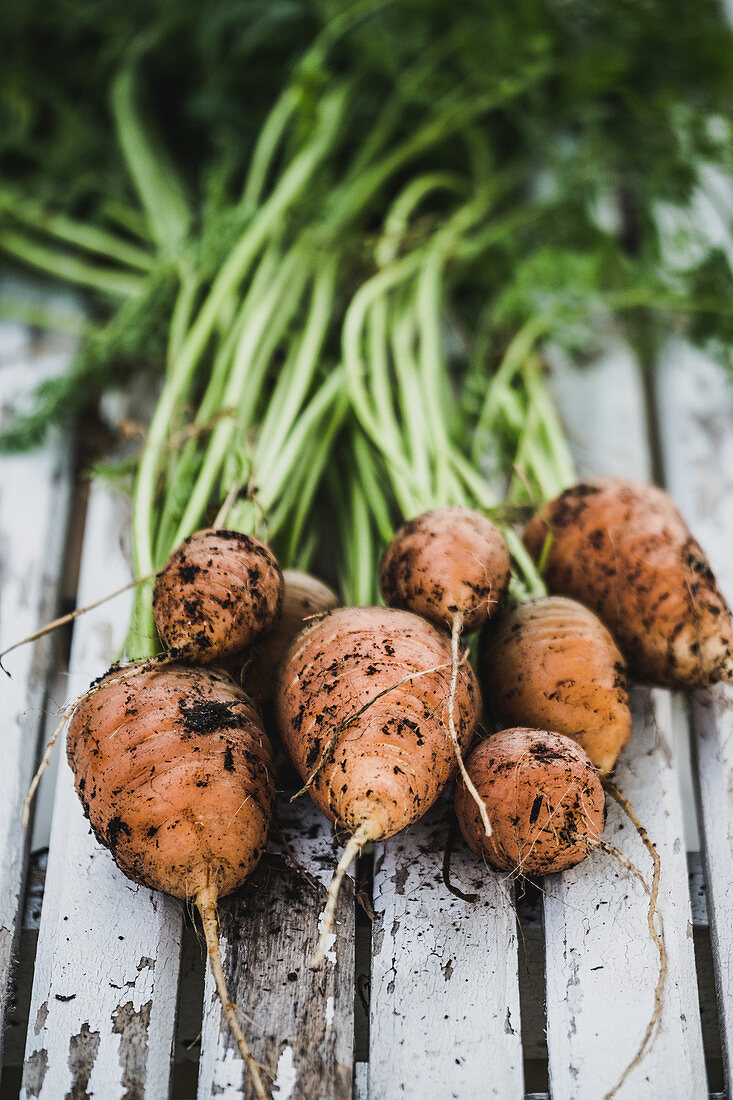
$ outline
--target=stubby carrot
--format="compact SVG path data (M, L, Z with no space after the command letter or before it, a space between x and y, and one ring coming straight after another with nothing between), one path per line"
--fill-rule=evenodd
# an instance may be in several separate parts
M605 821L604 792L596 770L586 753L575 741L550 731L514 727L481 741L468 759L467 768L481 796L489 807L494 827L491 837L486 837L475 803L461 780L456 786L455 805L459 825L469 847L496 868L526 876L544 874L564 870L585 858L601 837Z
M523 538L529 551L543 566L547 586L554 593L575 598L596 612L619 644L632 675L645 682L686 689L733 678L733 619L705 556L669 496L656 487L602 476L579 483L543 507L528 525Z
M153 596L153 611L156 628L164 647L176 657L200 664L216 664L239 653L273 624L279 612L283 595L283 574L271 550L257 539L236 531L207 529L194 533L172 554L156 579Z
M577 602L560 596L532 599L505 611L485 626L481 641L480 674L487 702L500 725L549 729L578 741L602 774L610 774L632 731L625 663L611 635L594 613Z
M275 792L273 755L256 708L227 675L173 664L155 668L146 663L113 671L83 695L73 713L68 729L67 752L78 793L97 839L108 848L119 867L131 880L194 903L201 915L212 971L227 1020L249 1069L256 1095L264 1099L268 1095L228 994L218 945L217 900L242 885L263 853Z
M335 610L302 632L290 648L281 667L275 699L278 727L285 747L318 808L350 835L330 890L318 949L312 963L319 964L333 923L340 881L365 842L390 837L425 813L455 774L456 765L448 730L451 654L450 640L445 633L416 615L395 609L362 607ZM468 747L480 716L480 692L470 665L460 665L455 696L459 745Z
M476 800L487 835L491 832L490 818L466 771L455 729L454 700L460 656L460 640L463 632L477 630L499 610L507 595L511 574L511 560L507 545L499 529L481 513L465 507L450 506L430 510L404 524L396 533L385 551L380 572L380 589L387 604L419 614L451 631L452 647L451 689L449 707L449 730L455 753L464 781Z

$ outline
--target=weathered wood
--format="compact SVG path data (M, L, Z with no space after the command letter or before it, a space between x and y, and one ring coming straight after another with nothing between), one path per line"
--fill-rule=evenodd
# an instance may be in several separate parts
M368 1062L356 1062L354 1068L354 1077L353 1100L367 1100L368 1096L369 1068Z
M660 416L664 463L669 488L709 557L729 604L733 599L733 390L729 374L695 350L677 341L669 345L659 373ZM710 691L696 693L691 702L691 716L695 737L699 811L701 821L711 937L715 967L724 1060L729 1089L733 1073L733 688L720 686Z
M316 944L327 886L341 850L328 823L306 796L291 805L284 796L277 807L278 820L296 859L322 885L317 889L310 885L288 856L276 829L272 829L267 853L251 880L236 897L221 902L221 939L225 971L230 992L242 1012L251 1049L273 1076L273 1095L279 1100L352 1100L354 992L354 902L352 882L347 879L342 890L333 945L319 971L308 970L307 961ZM216 996L211 971L207 970L198 1097L230 1098L251 1095L251 1087Z
M548 1038L551 1089L556 1096L596 1099L615 1086L636 1052L652 1014L659 962L657 951L647 929L648 897L637 879L605 852L598 852L573 870L545 879L545 911ZM650 1052L632 1072L617 1096L631 1098L664 1096L685 1099L707 1095L692 941L692 932L668 693L634 690L634 735L616 770L615 782L634 806L659 852L662 869L659 904L669 962L661 1029ZM610 799L604 838L619 849L651 881L651 860L627 817Z
M73 788L71 772L63 760L59 773L26 1049L22 1096L54 1100L61 1095L155 1100L168 1095L178 976L181 908L177 902L129 882L93 838ZM130 574L123 543L129 524L128 500L100 483L92 487L85 533L79 592L79 604L89 603L123 584ZM122 597L77 620L74 631L68 694L78 694L118 656L125 631L129 601Z
M31 633L56 613L70 495L71 468L69 443L55 432L44 447L27 454L0 456L0 650ZM2 764L0 771L0 1065L3 1052L6 1013L12 990L12 965L17 943L22 893L29 840L21 825L21 806L35 767L39 733L43 727L47 677L51 647L48 639L12 652L4 662L13 679L0 678L3 717ZM0 329L0 409L66 367L70 348L52 350L47 343L32 349L25 328L4 323Z
M641 378L632 353L627 345L609 332L606 349L590 367L576 368L558 353L550 357L552 392L578 469L583 475L603 474L649 480L651 471Z
M510 882L487 869L461 842L453 850L451 868L452 882L465 892L480 892L479 902L467 903L450 894L443 884L441 867L448 826L447 806L441 803L417 825L376 848L374 880L374 909L370 1039L369 1090L370 1097L460 1098L497 1096L505 1100L523 1096L516 923Z
M599 852L579 867L545 880L546 979L550 1087L555 1096L594 1099L615 1086L636 1051L652 1014L659 959L647 928L647 898L639 882L605 853ZM707 1095L691 929L691 920L670 695L664 691L634 690L635 732L614 777L623 794L630 800L657 847L663 864L659 900L670 971L665 987L661 1031L642 1062L629 1075L618 1097L694 1097ZM566 422L580 472L606 472L642 480L650 477L651 467L642 381L628 350L618 343L605 355L599 370L576 371L562 366L555 381L561 414ZM610 805L605 836L651 880L651 861L633 827L614 803Z

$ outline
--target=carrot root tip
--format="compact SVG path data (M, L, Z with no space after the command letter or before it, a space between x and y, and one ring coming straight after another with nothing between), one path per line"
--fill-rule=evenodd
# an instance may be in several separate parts
M373 821L366 821L359 826L348 842L338 863L328 890L326 905L320 920L319 938L314 952L307 964L309 969L314 970L319 968L327 956L331 953L335 937L334 928L337 904L344 876L364 845L368 840L375 839L379 832L379 828Z
M219 940L217 908L218 894L215 887L207 886L196 895L195 903L200 915L207 947L210 965L220 1003L230 1029L247 1068L257 1100L271 1100L262 1078L261 1067L252 1054L239 1022L236 1003L231 1000L224 973Z

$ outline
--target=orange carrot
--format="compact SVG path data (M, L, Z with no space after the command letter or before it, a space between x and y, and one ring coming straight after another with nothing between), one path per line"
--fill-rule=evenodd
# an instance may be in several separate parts
M548 597L528 601L506 611L487 624L482 635L480 664L482 685L497 722L503 726L519 725L552 730L578 741L602 774L610 774L620 753L629 740L632 726L624 661L609 632L589 608L565 597Z
M281 666L275 700L278 725L283 743L319 810L351 834L331 886L314 966L319 963L333 924L340 882L365 842L387 838L425 814L455 773L455 761L447 731L447 707L450 683L451 649L447 635L420 617L396 609L366 607L338 609L306 629L295 639ZM468 747L480 715L480 693L470 665L460 665L455 696L459 743Z
M283 596L283 576L275 557L265 545L250 536L227 530L201 530L189 537L171 556L157 577L153 595L153 610L156 628L166 650L175 658L194 661L199 664L214 664L233 656L250 644L272 624L278 615Z
M152 669L147 663L111 672L80 698L69 724L67 752L78 793L97 839L108 848L119 867L132 880L181 899L192 900L201 916L214 978L227 1020L247 1064L257 1098L267 1098L259 1067L250 1051L226 987L218 941L217 900L243 884L263 852L275 795L273 755L257 710L244 693L226 675L174 664Z
M544 564L545 579L551 591L577 599L596 612L617 640L632 674L644 682L682 688L694 688L733 678L733 620L704 554L669 497L656 487L606 477L590 479L573 487L545 506L527 527L523 539L533 557Z
M460 641L463 630L477 630L500 608L507 595L511 573L510 554L501 532L481 513L462 507L443 507L426 512L405 524L397 531L387 548L381 565L380 584L383 597L388 605L409 610L449 629L452 637L451 670L451 686L449 700L449 732L461 774L479 809L486 834L491 834L490 818L466 771L455 728L455 694L460 656Z
M339 606L339 598L331 588L319 579L307 573L295 570L283 570L284 592L281 610L273 624L245 654L245 663L241 673L242 683L249 696L259 703L269 702L274 694L277 668L283 656L293 639L312 618Z
M576 742L556 733L537 729L513 728L498 733L480 743L467 760L468 770L481 796L489 807L494 827L491 837L486 837L475 803L460 779L456 787L455 808L460 828L469 847L497 868L527 876L564 870L581 861L601 837L605 821L604 792L596 770L585 752Z

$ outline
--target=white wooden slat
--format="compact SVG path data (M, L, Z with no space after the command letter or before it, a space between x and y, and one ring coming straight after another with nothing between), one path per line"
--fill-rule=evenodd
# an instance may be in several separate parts
M45 446L26 455L0 455L0 649L28 635L55 614L65 540L70 494L70 447L60 434L55 432ZM18 649L5 660L12 679L0 676L0 697L3 715L2 766L0 770L0 1064L2 1057L5 1016L11 993L11 967L16 944L28 842L20 821L21 805L35 766L35 754L44 717L43 713L50 649L48 641ZM69 349L52 351L47 345L31 350L26 329L5 323L0 329L0 422L3 408L44 380L59 373L68 363Z
M95 843L73 788L71 773L64 759L60 766L28 1032L22 1096L52 1100L65 1095L154 1100L168 1095L178 978L181 908L178 902L129 882L115 866L108 852ZM99 483L92 487L86 525L79 592L79 604L91 602L123 584L130 574L123 543L129 524L129 502L120 494ZM129 601L121 597L77 620L74 630L68 695L78 694L118 656L127 623Z
M356 1062L354 1068L353 1100L368 1100L369 1076L369 1066L367 1062Z
M463 892L480 892L480 901L468 904L449 893L442 882L441 866L449 819L446 806L442 803L414 827L375 848L373 945L371 991L370 1051L368 1074L369 1096L375 1099L398 1096L439 1100L495 1096L505 1100L524 1096L518 981L517 935L511 888L503 876L496 876L460 842L452 854L451 878Z
M733 602L733 386L729 375L700 352L677 341L668 346L659 374L661 435L665 470L669 488L708 556L729 603ZM733 1072L733 688L721 685L710 691L697 693L692 699L691 712L697 761L698 803L704 841L703 852L707 883L707 900L716 977L723 1051L729 1088Z
M319 971L308 970L307 961L315 947L326 894L341 848L329 823L306 796L291 805L284 794L276 807L279 823L297 861L322 888L316 891L293 864L275 828L271 829L267 852L249 883L233 898L223 900L220 907L220 939L229 991L244 1017L248 1042L255 1056L273 1075L272 1093L275 1100L352 1100L354 993L354 897L350 882L345 882L341 893L333 942ZM223 1100L252 1095L249 1080L222 1013L210 970L207 966L198 1091L199 1100L211 1097Z
M651 479L651 467L647 439L647 428L643 412L643 391L639 374L631 348L609 332L605 347L591 367L576 368L559 352L550 353L551 389L578 469L583 475L602 474L645 480Z
M605 852L598 852L576 868L545 880L545 913L548 1040L551 1089L556 1096L595 1100L613 1087L635 1055L653 1010L659 956L647 929L648 898L639 882ZM669 959L661 1029L651 1050L629 1076L617 1096L628 1098L663 1096L683 1100L707 1096L707 1092L692 945L692 932L671 720L669 693L634 689L634 735L616 770L615 782L636 809L660 855L662 870L659 905L664 922L664 940ZM651 880L651 860L625 814L610 800L604 838L619 849Z
M637 1049L652 1011L658 965L656 952L646 927L647 899L639 883L606 854L596 853L589 862L545 880L545 907L548 1051L551 1090L555 1096L596 1099L615 1085ZM617 1095L622 1098L667 1096L685 1098L707 1095L696 979L679 788L678 767L670 695L665 692L634 689L635 734L617 767L616 782L635 808L661 855L662 869L659 904L670 968L664 992L663 1024L654 1044ZM645 481L650 475L642 384L629 351L621 345L610 346L597 370L578 371L565 365L556 370L555 391L581 473L602 471ZM611 803L605 836L650 878L652 865L629 821Z

